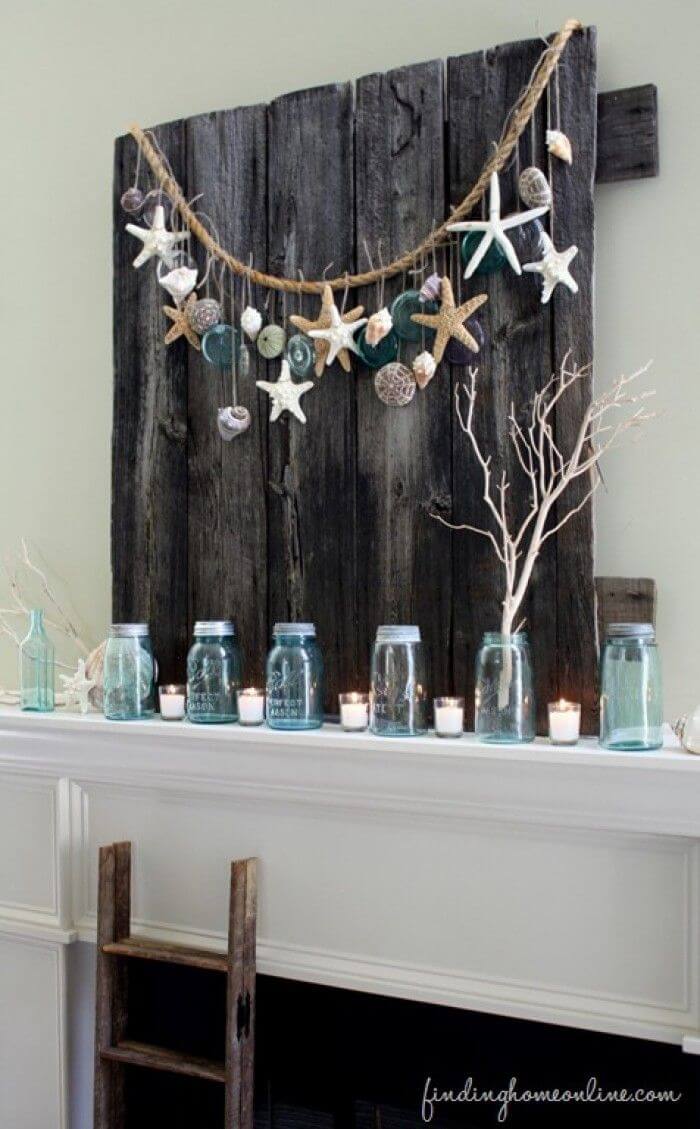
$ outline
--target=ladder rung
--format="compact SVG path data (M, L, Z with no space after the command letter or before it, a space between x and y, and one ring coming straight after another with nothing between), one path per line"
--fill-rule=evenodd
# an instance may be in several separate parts
M104 1049L100 1052L101 1058L127 1065L134 1065L224 1083L226 1079L225 1067L223 1063L199 1057L189 1056L183 1053L158 1046L129 1040L122 1040L116 1045Z
M105 953L139 959L151 960L187 966L226 973L228 969L228 959L226 954L186 947L141 937L130 936L117 941L104 944L102 948Z

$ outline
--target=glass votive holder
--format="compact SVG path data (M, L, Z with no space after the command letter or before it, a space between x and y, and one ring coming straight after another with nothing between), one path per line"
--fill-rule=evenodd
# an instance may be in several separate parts
M168 684L159 687L159 696L160 712L162 720L181 720L185 717L186 707L186 686L181 684Z
M239 724L245 726L257 726L263 723L265 715L265 692L261 689L250 687L238 691L238 704Z
M434 700L434 725L436 735L440 737L461 737L464 729L464 713L465 703L463 697L439 697Z
M340 721L342 729L349 732L355 732L367 730L369 723L369 697L368 693L350 692L339 694Z
M580 735L580 725L581 707L580 703L571 702L561 698L558 702L548 703L549 729L549 737L552 744L561 745L573 745L577 743Z

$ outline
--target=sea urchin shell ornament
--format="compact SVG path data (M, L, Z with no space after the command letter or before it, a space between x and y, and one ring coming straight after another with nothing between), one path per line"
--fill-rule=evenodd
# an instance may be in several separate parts
M262 316L258 310L251 306L247 306L243 312L240 321L241 327L246 335L251 341L255 341L259 333L262 326Z
M389 333L392 327L392 319L388 309L384 306L382 309L372 314L368 320L365 332L365 339L370 346L374 347Z
M220 304L215 298L203 298L188 306L187 315L188 321L192 329L201 336L221 321L222 312Z
M570 165L572 164L573 156L571 143L567 135L558 130L546 130L546 143L548 152Z
M410 403L416 393L416 380L410 369L400 362L393 362L382 367L375 375L375 391L380 400L388 406L395 407L402 407Z
M222 439L227 442L233 439L247 430L251 423L251 415L247 408L239 405L220 408L217 414L217 426Z
M552 191L545 174L538 168L533 165L524 169L520 175L518 183L519 196L528 207L551 206L552 200Z
M275 324L269 324L257 335L257 347L261 356L267 360L270 360L281 355L284 350L286 342L286 335L282 326Z
M422 390L426 388L428 384L432 379L437 367L435 360L430 352L424 351L413 360L412 369L416 384Z

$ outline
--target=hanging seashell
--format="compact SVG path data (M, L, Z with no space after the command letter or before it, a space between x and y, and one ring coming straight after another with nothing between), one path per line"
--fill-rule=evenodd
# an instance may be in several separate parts
M237 405L220 408L217 413L217 426L222 439L227 442L233 439L247 430L251 423L251 415L247 408Z
M85 664L85 675L96 684L89 692L88 697L90 704L98 710L103 710L104 655L107 643L104 641L88 655Z
M269 360L281 355L284 350L286 341L286 335L282 326L275 324L269 324L257 335L257 348L262 357Z
M568 137L562 132L558 130L546 130L546 143L548 151L571 166L573 157L571 142Z
M439 300L441 295L441 276L436 273L432 273L423 283L419 292L419 300L423 302Z
M135 214L139 212L144 202L144 193L138 188L133 186L124 192L120 199L120 203L124 211L130 214Z
M430 352L424 351L415 358L412 364L412 370L417 385L421 390L425 389L435 373L437 366L434 358Z
M188 321L193 331L201 336L221 321L222 313L220 303L215 299L203 297L187 308L187 315Z
M251 306L247 306L243 312L240 321L241 327L246 335L251 341L255 341L260 331L263 321L262 316L258 310Z
M538 168L533 165L524 169L520 175L518 183L519 194L523 202L529 207L538 207L542 206L551 207L552 201L552 191L545 174Z
M391 331L393 323L388 309L385 307L370 316L365 331L365 339L370 346L374 347Z
M197 270L183 265L170 271L163 278L159 275L158 280L160 284L171 296L178 306L194 290L197 279Z
M410 403L416 393L416 380L410 369L402 363L395 362L382 366L375 376L375 391L380 400L388 406L395 407L402 407Z

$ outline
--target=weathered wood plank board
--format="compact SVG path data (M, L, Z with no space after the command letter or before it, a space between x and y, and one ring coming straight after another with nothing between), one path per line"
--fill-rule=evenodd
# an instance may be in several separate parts
M657 587L655 580L648 578L630 578L596 577L595 584L597 607L597 622L599 647L603 645L608 624L617 622L648 623L655 625L656 621Z
M386 407L374 393L374 371L358 366L357 389L358 529L358 617L363 644L362 683L367 683L369 651L378 623L418 623L431 652L433 686L449 686L452 607L450 533L429 518L430 511L449 497L451 486L451 406L448 370L439 371L432 383L405 408ZM366 266L365 244L376 265L380 253L390 259L418 241L444 211L443 63L437 60L363 78L357 84L356 127L357 257ZM387 283L384 296L385 305L414 281L406 276ZM409 365L425 343L401 344L400 360ZM378 309L379 293L373 286L361 298L370 310Z
M657 88L652 83L627 89L600 93L597 100L597 146L596 183L604 183L657 176L659 171Z
M287 414L269 427L269 475L271 487L268 530L269 620L314 620L326 662L326 708L337 712L337 690L356 683L357 667L355 496L356 438L355 374L346 374L335 362L302 399L302 408L307 418L306 426ZM268 110L268 202L269 264L272 272L292 276L301 269L306 277L320 277L331 262L336 272L354 266L353 87L342 83L294 93L273 101ZM299 303L295 296L287 301L287 314L302 310L306 317L316 318L320 300L312 295ZM278 378L280 360L269 364L269 380ZM280 298L274 315L281 322L284 312Z

